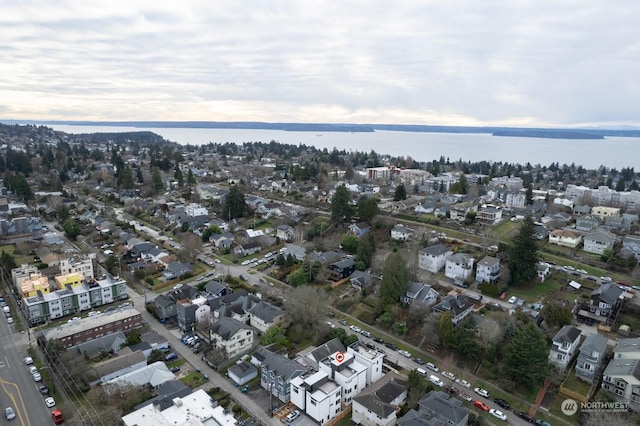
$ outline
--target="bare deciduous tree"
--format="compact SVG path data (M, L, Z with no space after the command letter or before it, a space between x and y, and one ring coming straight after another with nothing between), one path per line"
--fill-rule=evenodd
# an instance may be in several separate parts
M326 310L326 306L324 302L327 296L318 289L311 286L301 286L292 290L287 296L284 304L288 322L291 324L290 328L292 339L312 336L314 339L323 333L323 318Z
M504 334L504 330L497 321L488 318L484 318L478 325L478 329L479 335L481 339L485 350L495 344L502 340Z

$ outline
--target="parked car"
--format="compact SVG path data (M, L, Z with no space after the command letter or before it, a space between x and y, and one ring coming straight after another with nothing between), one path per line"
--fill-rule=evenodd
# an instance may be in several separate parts
M475 393L486 398L489 398L489 394L487 390L477 387L473 389Z
M459 379L455 379L455 383L456 383L467 388L470 388L471 385L470 384L468 381L461 379L457 378Z
M507 416L502 411L495 409L491 409L489 410L490 414L499 419L505 421L507 420Z
M425 361L420 358L416 357L415 357L411 359L413 360L413 361L420 365L424 365L425 363Z
M455 375L452 373L447 371L443 371L441 374L445 377L449 378L451 380L455 380Z
M513 296L508 299L508 303L513 304L515 304L517 302L517 298L514 296Z
M365 330L363 330L362 329L361 334L366 337L371 338L371 336L372 336L370 332Z
M360 333L362 331L361 328L355 325L351 325L350 328L353 331L357 333Z
M490 407L483 402L479 400L477 400L474 402L474 406L483 410L484 411L489 411Z
M56 403L53 397L48 397L46 398L45 399L45 403L48 408L52 408L53 407L57 404Z
M12 407L6 407L5 410L5 415L7 420L11 420L15 419L16 415Z
M533 418L529 413L525 412L516 412L516 415L521 418L529 422L529 423L533 423L534 419Z
M169 361L172 360L177 359L177 354L173 352L165 356L165 361Z
M345 326L347 325L347 321L345 319L341 319L338 321L341 325Z
M24 361L26 365L30 365L33 364L33 359L30 357L26 357L25 356Z
M39 390L42 395L47 395L49 394L49 390L47 386L43 385L39 387Z
M437 372L439 371L438 367L434 364L429 362L430 363L426 363L426 368L427 368L435 372Z
M374 335L373 340L374 342L382 344L384 343L384 340L382 338L375 336Z
M399 350L398 353L403 356L409 358L411 358L411 353L405 350Z
M444 385L443 381L438 377L434 375L430 375L429 377L429 381L435 385L441 387L445 386Z
M52 421L53 421L55 425L60 425L64 423L64 417L61 411L62 410L57 409L53 411L52 411L51 415Z
M534 423L537 426L550 426L552 425L544 420L540 419L536 419Z
M460 393L459 395L462 399L470 402L472 401L472 397L469 395L465 393Z
M289 414L286 418L287 423L288 422L291 422L297 418L298 416L299 418L300 412L297 410L295 410Z
M499 398L495 398L493 401L499 406L507 410L511 409L510 408L510 403L505 400Z
M33 375L32 373L33 380L36 382L40 382L42 379L41 375L39 374L41 373L34 373Z
M397 346L395 344L388 342L384 344L386 345L385 346L390 349L393 350L397 350Z
M179 371L180 371L180 367L175 366L171 368L170 371L170 372L175 373Z
M13 318L12 317L8 317L7 319L7 323L9 324L13 324L14 322Z

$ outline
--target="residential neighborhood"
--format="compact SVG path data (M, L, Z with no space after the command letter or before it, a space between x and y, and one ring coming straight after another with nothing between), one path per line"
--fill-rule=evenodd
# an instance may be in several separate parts
M0 268L3 274L2 304L9 332L26 338L20 357L35 360L33 380L41 375L63 412L73 418L72 400L55 383L77 382L83 394L124 395L107 415L126 425L153 418L162 424L184 424L197 404L205 404L197 424L294 424L421 425L456 424L580 424L596 417L587 409L567 416L561 408L563 401L623 403L626 422L638 418L640 311L640 205L639 178L632 169L591 171L560 165L461 164L444 160L421 164L374 153L323 152L312 147L289 146L285 156L277 143L182 146L147 135L80 137L33 126L0 126L1 155L6 174L0 187Z

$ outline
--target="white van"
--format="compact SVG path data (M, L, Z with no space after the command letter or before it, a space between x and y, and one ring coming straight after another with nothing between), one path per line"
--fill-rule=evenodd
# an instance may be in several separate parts
M443 381L441 379L434 375L430 375L429 377L429 381L434 384L440 387L443 387L444 385Z
M439 371L437 366L436 366L432 363L427 363L426 366L429 369L435 372L437 372Z
M427 377L427 371L419 367L415 368L415 370L419 375L423 377Z

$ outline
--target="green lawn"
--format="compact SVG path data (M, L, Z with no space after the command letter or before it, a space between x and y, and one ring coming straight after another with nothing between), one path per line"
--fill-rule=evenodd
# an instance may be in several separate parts
M568 374L563 386L567 389L580 393L582 395L588 396L591 386L585 382L580 380L575 377L575 370L572 369L570 373Z
M187 386L193 389L198 387L204 384L208 380L205 380L203 374L197 371L193 371L179 380Z
M510 287L507 291L509 296L513 295L531 302L541 301L547 296L562 288L563 284L558 278L552 275L543 282L535 282L515 287Z
M519 224L515 222L508 221L504 221L493 228L488 232L488 236L492 239L500 241L510 241L517 232L519 228Z
M17 266L18 265L34 263L33 262L34 257L30 255L16 254L16 249L15 245L11 244L0 246L0 252L5 252L12 255Z

